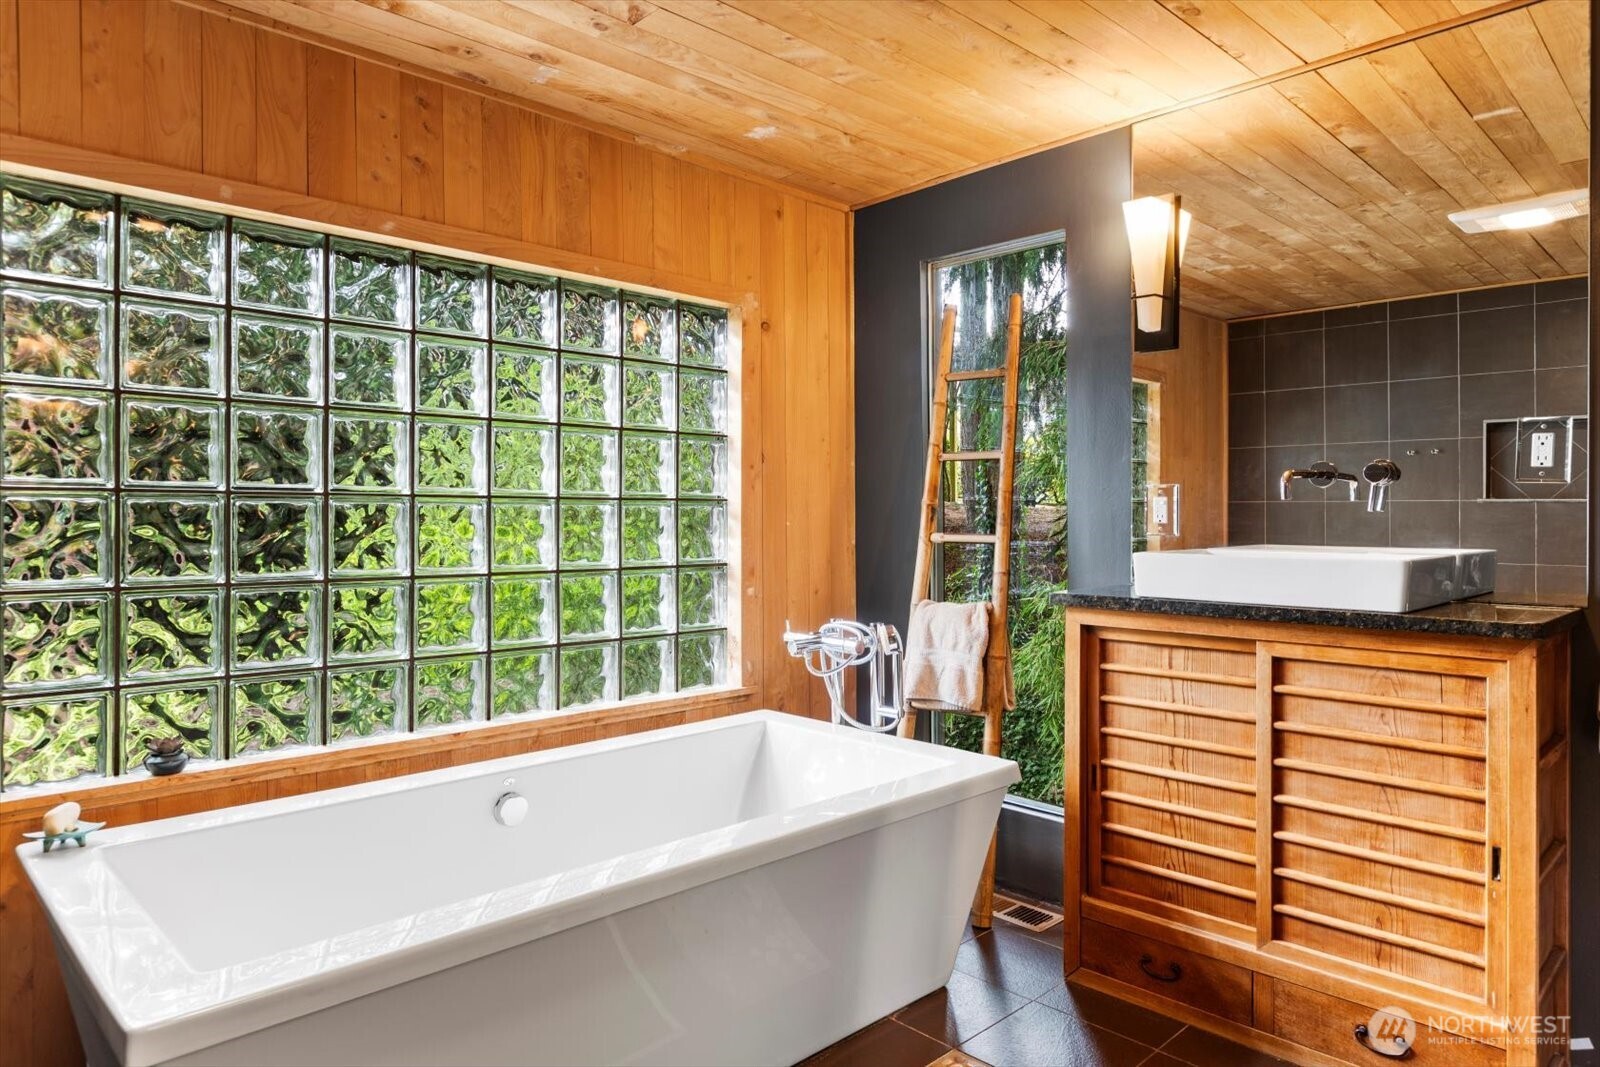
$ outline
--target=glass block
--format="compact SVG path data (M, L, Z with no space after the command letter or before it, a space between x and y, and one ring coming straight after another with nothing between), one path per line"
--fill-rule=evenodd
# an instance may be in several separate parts
M728 312L724 309L686 305L679 305L679 359L684 364L724 368L727 362Z
M673 368L629 363L624 365L624 392L623 425L631 427L671 430L676 424L676 372Z
M110 635L109 595L97 594L67 598L7 599L0 611L0 632L3 636L4 666L0 681L10 691L67 685L90 686L109 683L112 673L107 647Z
M236 590L232 593L233 664L237 668L313 663L320 661L320 589L309 587Z
M124 495L121 526L123 581L129 584L147 584L180 580L223 580L223 537L222 504L219 498L198 496L166 497Z
M564 709L618 699L616 695L618 689L617 650L614 644L562 648L560 652L560 707Z
M679 438L679 493L683 496L723 497L727 495L727 475L728 447L726 439L689 437Z
M419 337L417 343L417 407L419 411L433 411L449 413L487 415L486 388L487 349L480 343L446 340L437 338Z
M671 630L676 624L677 575L674 570L629 570L622 574L622 624L624 634L650 633Z
M320 400L322 391L322 326L317 323L239 315L233 317L233 373L235 394L264 398L313 401Z
M0 789L13 789L32 785L69 781L78 777L107 774L106 751L109 733L106 696L64 696L53 699L14 700L0 704Z
M615 360L564 355L561 362L562 384L562 421L615 426L619 417L619 366Z
M685 562L696 562L722 560L725 555L725 504L685 503L679 507L679 530L678 547L679 559Z
M416 649L419 653L426 652L477 650L483 648L486 629L485 624L484 584L481 579L416 581L415 586L415 619Z
M233 412L234 486L261 486L317 488L322 474L321 453L321 413L287 409L234 407Z
M408 422L402 419L336 414L330 414L330 449L332 461L332 484L337 489L402 491L409 487L409 452Z
M123 204L122 235L122 285L129 290L184 296L215 302L222 301L224 266L224 220L222 216L124 199Z
M239 579L302 577L318 577L320 565L320 507L315 500L235 498L233 502L233 573Z
M618 294L615 289L563 282L561 288L561 348L608 354L617 354L619 337Z
M556 595L554 578L547 576L522 578L503 578L492 583L493 621L493 639L495 647L547 643L555 640L555 617Z
M411 323L411 307L409 254L402 250L383 246L334 239L332 243L332 315L336 318L349 319L391 326L408 327Z
M3 308L3 328L0 333L0 369L7 377L85 385L110 385L109 355L111 348L111 299L87 293L73 293L21 286L6 286L0 293L0 304Z
M676 687L675 652L673 639L668 637L640 640L624 641L621 646L621 699L673 692Z
M559 391L556 384L557 358L555 353L497 346L494 357L494 412L497 417L527 418L554 422L558 416Z
M481 657L416 662L414 710L418 730L480 720L484 719L483 682L483 663Z
M683 627L721 626L725 617L726 587L726 568L683 568L678 573L678 626Z
M81 496L67 497L6 493L0 500L0 541L3 545L3 563L0 567L0 582L9 585L42 584L104 584L110 581L112 556L108 548L111 527L109 499L104 496Z
M480 501L420 501L416 502L417 573L480 573L486 569L487 551L487 505Z
M233 226L233 303L240 305L317 315L323 311L323 238L317 234L237 219Z
M229 756L240 756L317 742L320 716L320 680L314 675L299 675L294 677L246 680L232 683Z
M123 659L126 678L148 678L220 673L222 668L221 639L224 633L219 590L197 590L188 592L167 592L131 593L123 595Z
M417 329L481 337L485 335L487 322L487 267L480 265L419 255L416 262Z
M553 569L556 565L556 534L555 505L551 502L503 502L498 500L493 503L493 564L496 571Z
M61 188L7 176L0 191L0 233L3 237L3 257L0 268L9 273L40 278L76 281L108 286L111 280L113 203L111 195L86 190Z
M675 463L676 439L669 435L626 433L623 439L623 467L622 488L624 496L673 496L676 491Z
M616 565L618 551L617 504L608 502L563 502L561 506L560 561L565 566L595 567Z
M221 405L194 401L157 401L124 397L122 407L124 481L178 485L220 487L222 475L223 434Z
M485 480L486 428L482 423L425 419L416 421L416 484L419 491L460 491L483 492Z
M560 586L561 639L569 641L617 636L619 621L617 575L613 573L578 574L561 574Z
M564 429L561 434L561 460L560 481L562 494L574 495L616 496L618 487L618 437L615 431Z
M406 667L396 664L376 668L330 672L328 683L328 742L334 744L357 738L379 736L405 731L410 697Z
M119 771L123 773L139 770L148 751L146 741L168 738L182 738L191 757L208 758L214 751L214 730L220 718L220 685L209 684L127 691L122 694L122 739Z
M336 498L330 504L330 568L334 576L368 576L406 573L409 560L408 544L409 506L403 501L388 499L360 499Z
M622 505L622 559L624 564L655 563L671 563L675 555L674 519L674 505L670 503L639 503L629 502Z
M11 389L3 398L4 420L0 430L0 442L3 446L4 477L10 480L37 482L106 484L110 482L109 409L108 399L97 396L42 395Z
M216 396L222 392L222 363L223 329L221 310L129 301L121 303L121 379L124 386L142 390L192 392Z
M407 623L407 585L403 583L334 584L329 590L329 609L330 657L335 661L370 659L393 659L408 654L409 634Z
M726 648L724 631L682 634L678 638L678 689L687 690L724 684L726 674Z
M622 355L632 358L671 362L675 360L677 340L677 317L674 304L670 301L628 295L623 298Z
M404 334L334 325L330 329L330 348L332 367L332 399L333 403L404 410L409 406L409 338Z
M493 488L495 492L526 493L538 495L555 495L557 480L556 447L557 435L554 427L515 425L497 425L493 432Z
M493 691L491 718L497 719L532 712L553 710L555 706L555 653L551 648L538 651L495 656L492 661Z
M727 429L727 376L720 373L685 370L680 373L679 394L679 428L686 432L726 433Z
M493 272L494 334L495 339L554 348L557 342L558 281L554 278L520 273L496 267Z

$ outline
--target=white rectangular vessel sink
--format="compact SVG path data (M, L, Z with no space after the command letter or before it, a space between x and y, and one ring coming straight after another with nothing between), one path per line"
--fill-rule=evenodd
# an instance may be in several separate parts
M1258 605L1398 613L1413 611L1493 591L1496 553L1492 550L1342 547L1261 545L1134 553L1134 592L1136 596Z

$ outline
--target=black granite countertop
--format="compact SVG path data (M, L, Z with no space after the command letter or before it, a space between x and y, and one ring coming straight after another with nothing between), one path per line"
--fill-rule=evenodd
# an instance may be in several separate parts
M1063 606L1195 617L1334 626L1354 629L1428 633L1461 636L1530 640L1555 635L1576 626L1582 614L1582 608L1515 604L1498 601L1493 594L1403 614L1347 610L1271 606L1133 596L1129 586L1085 591L1060 591L1052 595L1052 602Z

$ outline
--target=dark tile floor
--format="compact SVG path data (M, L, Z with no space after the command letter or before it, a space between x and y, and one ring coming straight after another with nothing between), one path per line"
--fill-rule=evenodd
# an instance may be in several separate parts
M1060 928L1035 935L998 922L992 931L972 931L958 953L955 972L946 986L805 1060L805 1067L1202 1067L1274 1067L1284 1062L1115 997L1064 982Z

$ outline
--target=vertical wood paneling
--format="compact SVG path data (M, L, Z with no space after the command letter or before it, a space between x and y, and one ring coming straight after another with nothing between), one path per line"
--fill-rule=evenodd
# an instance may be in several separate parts
M76 3L57 4L52 0L19 0L18 19L19 76L19 130L26 135L74 144L81 140L81 72L82 68L80 10Z
M19 45L18 0L0 0L0 132L16 132L19 124Z
M355 60L343 55L314 47L307 56L307 184L309 194L344 203L354 203L356 199L356 143Z
M480 95L446 86L443 97L444 123L443 168L446 223L475 230L483 229L483 118Z
M261 184L297 192L307 191L307 84L306 47L302 42L276 34L262 33L257 35L256 181Z
M143 57L145 5L114 0L86 0L81 9L82 59L82 130L84 143L100 150L137 158L145 156Z
M805 625L854 611L847 218L843 210L535 114L461 87L443 86L162 0L82 6L75 0L0 0L0 55L0 131L15 127L23 138L103 152L106 180L121 181L117 159L147 160L180 175L209 175L259 187L238 192L242 202L280 192L456 228L445 242L468 251L503 238L531 240L600 274L737 299L743 342L737 391L740 555L738 575L741 672L758 705L823 715L826 705L820 686L782 653L777 637L786 618ZM43 919L0 851L0 1066L61 1067L82 1061ZM191 802L170 797L113 804L98 813L118 823L380 777L463 758L437 752L424 759L383 758L297 780L284 775ZM602 734L598 729L562 732L558 744ZM179 177L172 192L201 195ZM509 742L500 755L527 749L525 743ZM142 171L145 185L166 187ZM138 29L105 31L112 22Z
M401 79L401 150L402 214L432 221L443 221L445 196L442 164L444 136L443 86L408 74Z
M205 17L196 10L174 4L144 4L143 61L143 126L146 136L146 155L153 161L192 172L203 169L203 118L200 106L203 92L203 42Z
M203 31L203 63L202 150L203 168L208 174L245 181L254 181L256 169L256 117L255 110L256 76L255 29L219 18L206 18Z
M356 202L361 205L394 212L401 210L400 153L401 74L394 69L358 60L355 68Z

